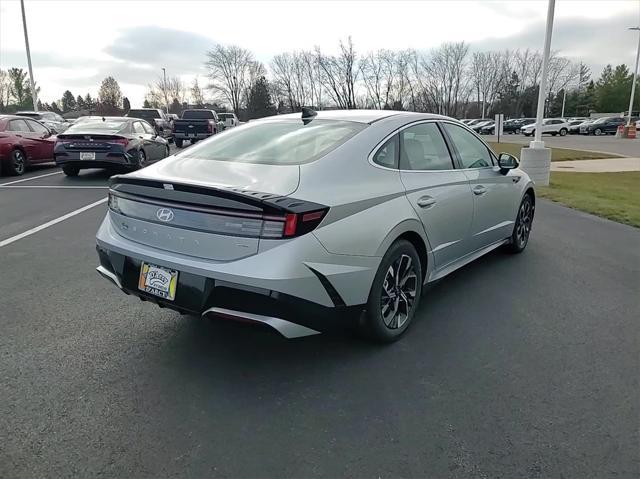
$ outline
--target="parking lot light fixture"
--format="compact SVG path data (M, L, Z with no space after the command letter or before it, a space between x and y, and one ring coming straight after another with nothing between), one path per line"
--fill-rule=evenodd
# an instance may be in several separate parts
M548 0L548 7L543 58L542 69L539 87L537 107L536 124L534 141L530 142L530 148L544 148L544 143L542 140L542 122L544 114L544 110L546 95L550 48L553 26L555 4L555 0Z
M30 85L33 104L33 109L36 113L38 110L37 92L35 88L35 83L33 73L30 51L28 36L24 3L24 0L21 0L21 6L23 26L25 42L29 73L30 81Z
M638 78L638 71L640 56L640 26L628 28L631 30L638 30L638 45L636 55L635 65L634 72L632 79L632 84L628 114L627 126L629 127L631 124L631 120L634 100L635 92L635 88Z

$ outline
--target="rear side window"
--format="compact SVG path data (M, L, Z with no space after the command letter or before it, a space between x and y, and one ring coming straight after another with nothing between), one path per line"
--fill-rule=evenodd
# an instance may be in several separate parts
M35 121L31 120L25 120L31 128L32 131L41 134L48 133L48 129L46 127L39 123Z
M153 127L146 122L140 122L144 129L147 134L154 134L156 133Z
M157 110L130 110L127 116L134 118L155 119L162 118Z
M491 155L488 148L480 140L467 130L459 126L449 123L443 123L443 127L450 137L453 144L458 153L463 168L477 168L490 167L493 163Z
M142 134L146 133L144 128L142 124L139 122L134 122L133 125L133 129L135 133L139 133Z
M389 168L398 168L398 152L399 140L398 135L395 135L387 141L384 145L377 150L372 159L377 164Z
M192 146L178 156L189 157L208 160L280 165L297 165L310 162L322 157L354 136L368 126L363 123L317 119L305 124L299 120L271 120L252 123L232 129L220 135L215 135L205 142Z
M423 171L436 170L449 170L453 169L453 163L448 149L440 131L435 123L423 123L407 128L401 132L400 164L400 168L406 170L419 170Z

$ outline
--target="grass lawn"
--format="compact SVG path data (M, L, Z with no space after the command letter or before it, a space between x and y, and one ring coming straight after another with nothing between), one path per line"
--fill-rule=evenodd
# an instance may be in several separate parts
M552 161L586 160L591 159L616 158L621 156L615 154L597 153L587 151L559 148L551 148L552 152ZM521 155L521 149L525 146L520 144L489 142L494 151L498 153L505 152L513 155L519 158Z
M561 203L567 206L603 217L640 228L640 172L593 173L559 172L553 171L551 174L550 187L537 187L536 190L539 196Z

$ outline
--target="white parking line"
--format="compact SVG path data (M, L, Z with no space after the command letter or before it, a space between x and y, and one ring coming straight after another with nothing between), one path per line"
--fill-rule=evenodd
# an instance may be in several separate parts
M51 173L27 178L26 178L9 182L5 183L0 183L0 186L5 186L24 182L40 178L46 177L63 173L62 171L59 171Z
M29 189L27 188L36 189L40 188L49 189L108 189L108 186L81 186L59 185L19 185L15 186L9 186L5 189ZM4 187L6 185L0 185L0 188Z
M4 240L0 241L0 247L3 247L31 235L81 213L101 204L107 202L108 198L104 198L102 199L59 217L36 227L14 236Z

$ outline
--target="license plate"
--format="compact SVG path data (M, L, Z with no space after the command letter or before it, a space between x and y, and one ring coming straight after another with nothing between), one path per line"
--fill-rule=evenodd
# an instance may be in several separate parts
M80 160L95 160L95 152L80 152Z
M162 298L171 301L175 300L176 289L177 285L178 271L142 262L141 267L138 288L145 292Z

